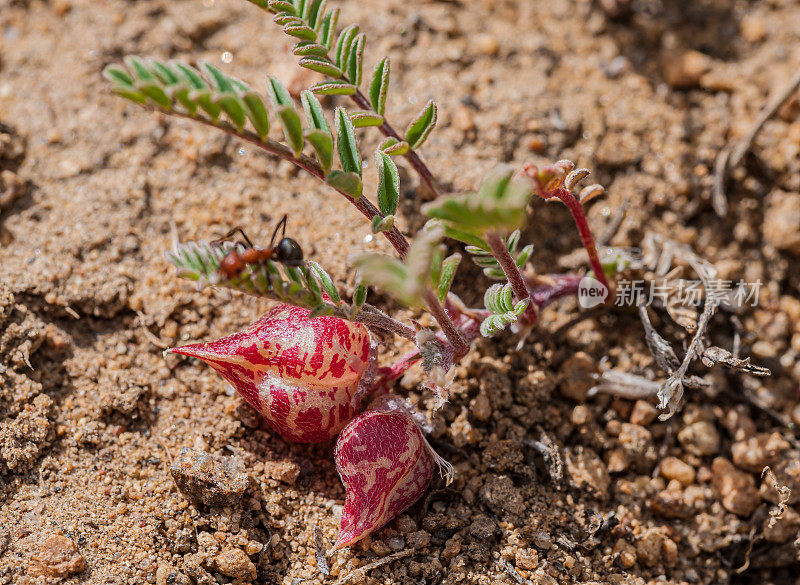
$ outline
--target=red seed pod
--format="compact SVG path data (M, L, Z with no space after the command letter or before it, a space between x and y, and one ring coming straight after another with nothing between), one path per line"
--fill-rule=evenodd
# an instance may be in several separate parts
M357 413L362 390L361 382L370 361L370 334L365 326L334 317L320 317L308 319L309 310L280 304L244 330L210 343L193 344L169 350L170 352L199 358L220 373L285 439L297 442L318 442L334 437Z
M357 417L342 431L337 442L335 453L336 466L346 490L346 499L339 532L333 550L349 546L385 525L417 500L428 488L437 464L446 470L449 480L452 476L452 467L432 450L401 398L389 395L375 400L368 410Z

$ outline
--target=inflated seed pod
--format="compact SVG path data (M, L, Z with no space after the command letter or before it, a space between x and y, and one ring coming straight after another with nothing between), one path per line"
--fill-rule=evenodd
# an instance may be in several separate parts
M445 470L448 479L452 479L452 467L433 451L401 398L389 395L375 400L367 410L347 425L338 438L335 453L336 466L346 490L346 499L342 515L339 533L333 550L349 546L385 525L416 501L428 488L437 464Z
M334 317L308 318L308 310L284 304L277 306L244 330L213 342L188 345L168 350L173 353L199 358L217 371L286 439L296 442L318 442L334 437L357 413L362 390L360 384L370 361L370 334L365 326Z

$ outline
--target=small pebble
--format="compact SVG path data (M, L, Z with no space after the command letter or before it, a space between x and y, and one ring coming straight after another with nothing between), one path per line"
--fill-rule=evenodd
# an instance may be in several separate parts
M684 486L692 485L695 480L695 471L692 466L675 457L666 457L661 462L660 469L660 473L666 480L676 480Z
M293 462L289 461L268 461L264 463L265 475L271 479L290 485L294 485L301 471L300 466Z
M732 513L742 517L749 517L759 505L761 500L753 476L737 469L731 462L724 458L718 457L713 461L712 468L713 475L712 482L717 497L725 509Z
M171 468L171 472L177 486L185 495L195 501L210 506L232 506L240 501L248 485L248 477L245 471L244 463L237 457L227 457L217 458L208 453L187 447L183 447Z
M579 446L565 449L566 468L573 483L577 488L588 487L598 497L604 499L608 497L608 490L611 480L607 467L600 457L591 449Z
M498 54L500 47L498 40L493 35L487 34L477 34L471 41L472 45L479 54L487 56L494 56Z
M686 426L678 434L678 439L682 446L690 453L698 456L711 455L718 453L719 448L720 437L716 428L712 423L705 421L699 421Z
M562 364L559 374L559 381L558 388L560 393L564 396L578 402L584 402L588 391L594 384L594 379L590 376L598 371L596 361L584 352L577 352Z
M792 446L777 432L772 433L762 433L743 441L736 442L731 446L732 460L736 466L749 471L761 472L765 466L774 465L778 460L781 454Z
M800 232L797 228L800 223L800 194L776 190L768 195L766 199L766 209L762 226L764 240L776 248L790 252L796 255L800 255Z
M635 425L646 426L655 420L658 414L657 409L651 403L641 400L639 400L635 403L629 419L631 423Z
M237 548L229 549L216 556L214 560L217 570L224 575L240 581L253 581L257 576L257 571L255 566L245 552Z
M706 55L695 50L691 50L683 53L668 53L662 59L662 72L666 83L674 88L688 88L698 86L703 74L710 68L710 58Z
M30 575L56 578L65 578L85 570L87 563L71 538L58 531L54 532L34 533L25 538L25 543L23 548L28 550L30 555L29 569Z

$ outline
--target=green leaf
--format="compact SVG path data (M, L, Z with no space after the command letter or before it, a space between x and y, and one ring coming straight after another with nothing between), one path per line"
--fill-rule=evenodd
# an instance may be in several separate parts
M277 108L281 106L293 106L294 103L288 91L281 83L278 79L272 76L268 76L267 81L267 91L271 99L273 106Z
M284 0L268 0L267 4L269 10L275 12L279 13L283 12L291 14L295 14L295 8L291 1ZM251 2L263 7L264 0L248 0Z
M246 107L247 115L260 138L265 139L269 132L270 126L266 107L260 95L252 91L240 92L240 96Z
M464 232L450 226L445 225L445 236L475 247L484 251L490 254L490 248L484 240L476 235Z
M136 81L135 85L135 89L142 94L143 94L163 109L170 109L171 103L172 103L170 97L165 93L160 84L153 82Z
M322 19L319 36L321 44L325 45L329 51L332 48L340 11L340 8L335 8Z
M349 113L349 116L355 128L375 126L380 126L383 122L383 118L372 111L362 110Z
M388 137L382 141L379 147L380 150L391 156L397 156L406 154L410 149L409 145L406 141L401 141L393 137Z
M338 305L341 301L340 295L328 273L317 263L309 260L307 263L310 270L313 275L317 280L322 288L334 304Z
M529 199L534 192L534 186L531 180L526 177L514 177L514 169L507 165L497 168L487 175L478 192L459 196L444 197L425 205L422 210L430 217L443 220L450 227L458 231L480 236L489 231L507 233L519 228L525 220L525 209Z
M308 19L308 14L311 7L312 0L295 0L296 10L297 14L305 21L309 20Z
M327 303L323 303L316 306L312 309L310 311L307 318L312 319L319 317L328 316L332 315L335 311L335 307Z
M366 301L367 295L367 288L364 284L359 284L356 288L353 295L353 305L356 307L362 307Z
M522 249L518 255L515 260L516 265L521 268L526 264L533 251L534 247L532 244L526 246Z
M322 169L325 174L329 173L333 162L333 141L332 136L329 131L318 129L306 131L305 137L314 149L318 160Z
M282 13L276 15L273 19L274 22L280 26L293 25L303 25L303 19L293 14L286 13Z
M375 159L379 182L378 187L378 206L382 214L386 216L395 214L396 212L399 199L399 174L396 166L390 156L378 150L375 154Z
M326 0L313 0L313 2L309 2L306 19L308 23L315 31L319 31L323 16L325 12L326 4Z
M133 88L129 89L125 86L118 85L112 87L112 91L118 95L131 101L142 104L145 104L148 98L142 93L134 89Z
M362 172L360 154L357 145L353 125L345 109L337 106L335 115L337 138L337 147L342 166L343 171L347 173L355 173L360 177Z
M334 170L326 177L325 181L336 189L346 194L355 200L358 200L362 194L363 186L360 176L356 173Z
M229 78L217 68L208 63L202 63L201 66L213 81L216 87L220 92L233 93L234 91L233 87Z
M174 100L176 100L183 105L190 114L194 115L197 109L198 104L189 98L189 93L190 91L188 85L182 81L166 88L167 94Z
M122 86L128 89L133 89L134 80L125 70L117 65L109 65L103 69L102 73L104 77L113 83L118 86Z
M353 95L357 89L354 85L340 81L325 81L314 84L310 89L312 92L318 95Z
M366 35L362 33L353 38L347 62L347 74L350 81L357 87L361 84L363 68L363 55L365 47Z
M374 111L381 115L384 115L389 84L390 68L390 61L388 57L384 57L378 64L374 72L369 88L370 101Z
M310 90L304 90L301 95L301 100L308 124L312 128L324 131L330 135L330 128L325 117L321 104L315 95Z
M462 259L462 255L455 253L444 260L441 267L441 272L438 281L437 291L440 302L444 302L451 287L458 267Z
M304 142L302 122L300 116L292 104L286 106L282 106L277 109L277 113L283 130L284 135L289 145L297 158L303 148Z
M390 215L383 217L376 215L372 219L372 233L386 232L391 231L394 226L394 215Z
M292 51L294 55L303 57L310 56L324 57L327 58L328 50L324 45L317 43L307 41L303 41L295 45Z
M181 81L178 75L170 68L166 64L151 58L148 62L150 68L159 79L165 84L172 85L179 83Z
M200 90L194 90L189 92L189 99L199 104L202 109L215 121L218 120L221 110L220 106L215 103L212 99L212 91L209 89L204 89Z
M301 40L312 41L317 41L317 33L311 28L306 25L294 24L288 24L283 27L284 32L288 35Z
M324 75L337 79L342 77L342 71L326 58L311 56L300 60L298 64L307 69L321 73Z
M172 61L171 63L179 72L179 73L189 85L192 89L199 90L203 90L209 88L205 81L196 69L184 63L177 61Z
M352 258L352 263L358 270L363 280L390 294L405 305L413 306L422 304L420 291L416 290L408 272L406 265L398 260L382 254L370 253L359 253Z
M430 100L423 110L410 124L405 134L405 139L409 144L412 149L417 149L423 144L432 130L435 126L437 121L437 107L434 101Z
M124 60L129 70L133 73L134 77L140 81L147 83L157 84L158 80L153 73L151 73L143 60L138 57L129 55L124 58Z
M335 62L340 69L346 69L348 63L351 46L353 40L358 33L359 29L358 25L351 24L340 33L337 41L335 55Z
M237 128L242 129L246 121L245 106L243 102L237 95L230 93L218 93L213 95L213 100L226 113Z

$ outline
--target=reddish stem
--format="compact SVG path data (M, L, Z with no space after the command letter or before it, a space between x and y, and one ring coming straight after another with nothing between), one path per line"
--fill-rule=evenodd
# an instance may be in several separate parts
M491 250L493 255L499 263L514 293L515 299L518 302L530 298L530 293L526 285L521 272L514 259L510 253L503 238L495 232L491 232L486 235L486 240ZM521 316L527 325L534 325L538 317L538 312L534 302L530 302Z
M408 161L434 196L437 199L440 195L436 186L436 183L431 171L415 151L411 148L405 156ZM361 108L370 111L372 107L368 99L358 90L349 97ZM404 140L385 119L379 127L379 129L384 136L395 138L399 141Z
M599 281L605 286L608 292L607 301L610 296L610 285L599 259L596 245L583 208L579 200L571 193L566 189L561 187L546 195L549 197L556 197L562 201L568 208L571 212L580 235L583 245L589 256L589 262L595 277Z

